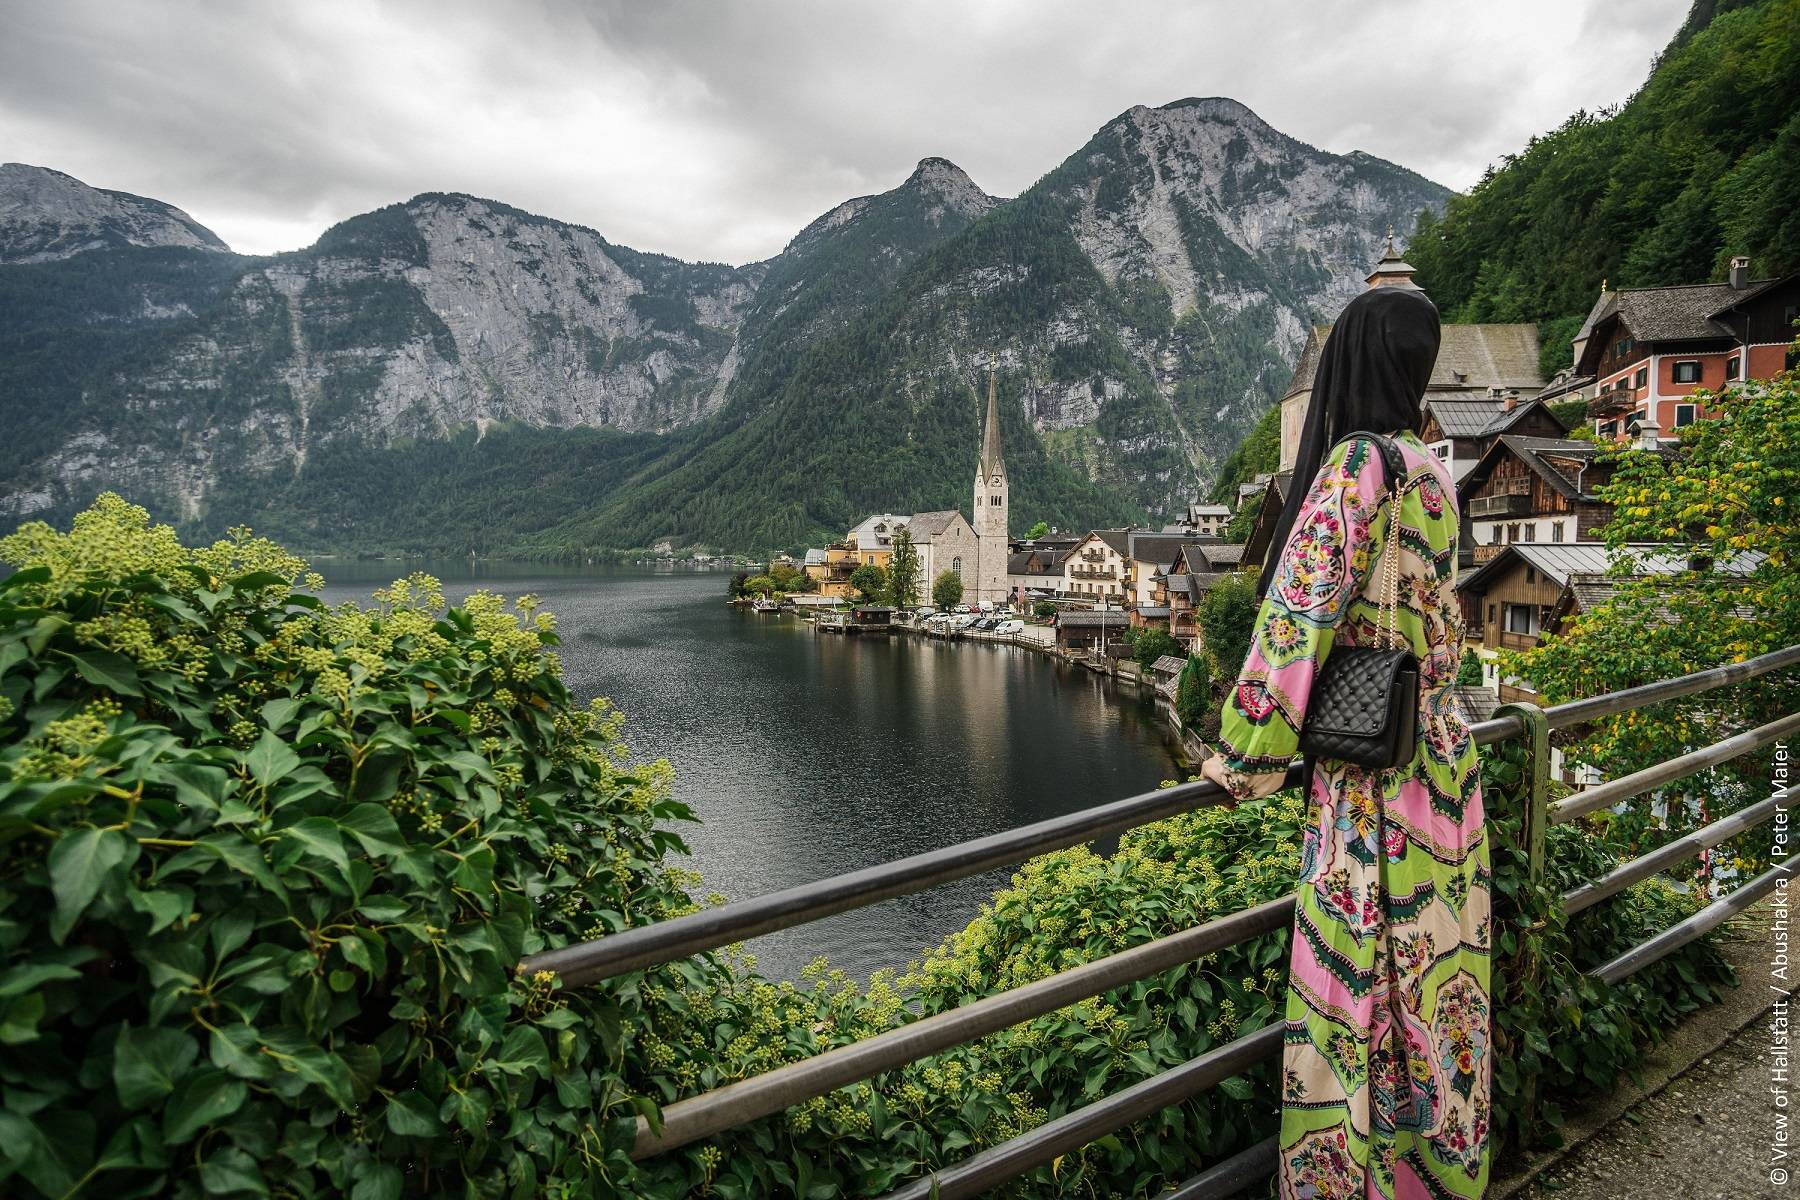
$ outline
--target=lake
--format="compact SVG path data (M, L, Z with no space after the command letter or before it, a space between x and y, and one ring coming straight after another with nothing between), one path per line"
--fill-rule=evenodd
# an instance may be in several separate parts
M606 695L625 713L625 739L636 759L668 758L676 770L676 793L702 820L679 828L706 883L698 890L738 899L995 832L1150 789L1176 773L1150 697L1036 653L1011 647L900 636L851 638L821 635L793 616L759 614L723 604L728 574L693 569L325 561L326 601L368 600L370 591L415 568L441 578L452 602L483 586L510 597L534 592L558 618L566 682L581 700ZM766 975L792 979L816 955L860 977L880 967L901 966L967 922L1010 873L1002 870L755 940L749 945Z

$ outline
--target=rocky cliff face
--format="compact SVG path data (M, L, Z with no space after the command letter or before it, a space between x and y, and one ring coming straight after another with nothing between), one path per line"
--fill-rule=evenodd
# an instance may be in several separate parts
M438 449L474 437L456 467L501 480L507 454L543 455L546 438L564 437L567 468L586 482L555 523L529 526L545 545L791 545L850 522L862 508L946 508L965 503L983 375L999 370L1017 518L1068 523L1167 515L1191 497L1277 392L1305 329L1355 295L1389 224L1404 231L1445 189L1366 155L1330 156L1278 133L1237 102L1215 99L1128 110L1017 200L989 197L951 162L926 158L899 188L846 202L807 225L776 259L744 267L691 264L614 245L595 232L468 196L431 194L344 222L304 252L240 261L177 211L143 200L129 229L81 183L33 168L0 228L15 265L0 268L1 416L35 432L0 456L0 516L61 515L111 486L207 528L245 520L274 528L304 508L310 530L355 529L365 520L339 479L378 468L395 481L396 527L435 546ZM104 312L86 300L103 268L120 300ZM82 349L99 327L133 331L98 355ZM53 349L46 362L14 351L26 331ZM639 441L596 443L583 430Z
M179 209L159 201L124 193L93 188L61 172L19 163L0 164L0 264L45 262L64 259L85 251L117 246L170 246L222 252L230 250L223 241Z

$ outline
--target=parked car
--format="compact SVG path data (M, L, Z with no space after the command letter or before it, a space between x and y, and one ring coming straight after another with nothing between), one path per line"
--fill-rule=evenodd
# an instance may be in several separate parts
M1024 621L1014 618L1005 620L999 623L996 628L997 633L1009 635L1021 633L1024 627Z

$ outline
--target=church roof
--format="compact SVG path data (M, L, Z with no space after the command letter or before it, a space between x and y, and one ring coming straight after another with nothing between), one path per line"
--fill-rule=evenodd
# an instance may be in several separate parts
M926 542L944 533L963 517L959 510L949 510L916 514L910 520L907 527L914 543Z
M1397 279L1409 284L1417 269L1404 261L1394 243L1392 227L1389 228L1384 254L1374 269L1364 280L1372 285L1378 280Z
M1441 327L1440 349L1428 385L1428 391L1462 391L1480 395L1493 388L1528 390L1534 393L1545 385L1538 363L1539 351L1537 328L1534 324L1446 324ZM1310 333L1284 397L1313 388L1320 354L1333 327L1317 326Z

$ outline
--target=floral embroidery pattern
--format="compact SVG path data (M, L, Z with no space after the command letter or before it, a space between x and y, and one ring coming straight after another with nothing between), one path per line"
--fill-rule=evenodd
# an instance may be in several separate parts
M1449 692L1459 663L1462 622L1451 582L1458 522L1452 486L1442 466L1408 433L1397 438L1413 481L1396 519L1370 499L1387 496L1384 466L1371 445L1339 446L1314 482L1259 616L1249 656L1222 714L1220 735L1230 789L1240 800L1276 791L1295 756L1313 680L1334 646L1372 645L1380 637L1377 569L1389 537L1400 547L1399 630L1420 657L1421 687L1417 743L1411 763L1383 775L1332 760L1315 763L1310 800L1316 807L1304 840L1287 1003L1280 1189L1285 1199L1477 1197L1485 1190L1491 1121L1490 878L1476 757L1463 715Z

